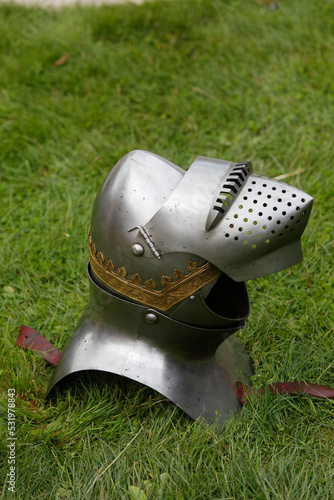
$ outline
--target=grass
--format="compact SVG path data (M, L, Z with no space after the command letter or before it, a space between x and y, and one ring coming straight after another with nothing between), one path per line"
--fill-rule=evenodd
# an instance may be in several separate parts
M304 380L334 386L333 293L333 220L334 178L333 168L334 2L281 0L274 11L263 1L188 0L110 7L67 8L63 11L21 8L2 4L0 8L0 115L1 119L0 174L1 239L0 313L2 362L0 370L1 398L1 456L4 466L0 472L1 498L13 498L6 482L8 451L6 443L7 388L16 388L16 432L17 498L142 499L300 499L321 500L333 498L334 460L333 401L265 395L260 399L254 398L219 434L214 428L204 429L156 393L118 379L110 381L101 376L84 378L46 404L44 398L51 371L38 356L14 347L20 324L29 324L63 350L85 306L88 297L86 236L93 201L99 186L110 169L126 152L139 148L155 152L186 168L198 154L237 161L250 158L257 172L271 177L303 170L286 180L315 197L313 212L303 239L304 262L287 271L248 283L252 309L246 328L238 334L255 364L254 386L285 380ZM65 65L53 65L65 52L69 55Z

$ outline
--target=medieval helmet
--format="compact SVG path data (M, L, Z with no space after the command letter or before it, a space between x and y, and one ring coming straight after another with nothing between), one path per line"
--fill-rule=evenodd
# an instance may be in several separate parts
M247 353L233 334L243 327L249 312L249 301L245 281L280 271L301 261L302 256L300 239L310 215L312 199L309 195L284 183L255 174L249 161L237 163L199 156L186 171L167 160L150 152L136 150L123 157L109 173L98 192L94 205L88 238L89 256L90 299L81 319L66 348L49 384L48 392L67 375L86 370L98 370L124 376L157 390L195 419L201 417L209 423L216 419L222 425L232 412L240 408L232 385L237 379L249 384L253 373Z

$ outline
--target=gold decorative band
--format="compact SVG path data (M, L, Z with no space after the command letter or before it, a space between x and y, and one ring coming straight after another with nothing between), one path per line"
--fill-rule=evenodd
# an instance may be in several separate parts
M97 251L89 232L89 242L90 264L97 277L105 284L112 289L133 300L161 311L165 311L192 294L217 277L221 274L220 270L207 261L204 265L198 267L197 263L192 261L188 261L187 266L188 275L182 270L175 269L173 274L174 279L168 276L162 276L161 280L162 290L156 290L156 282L152 279L147 280L142 284L143 278L137 273L128 278L126 269L123 266L116 270L114 265L111 260L106 261L102 253Z

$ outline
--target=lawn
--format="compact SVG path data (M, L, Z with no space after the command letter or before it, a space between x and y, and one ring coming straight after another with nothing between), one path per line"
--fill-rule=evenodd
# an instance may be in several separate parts
M334 0L282 0L276 3L263 0L171 0L143 4L102 7L70 7L63 10L28 9L10 5L0 5L0 215L1 219L0 246L0 313L2 362L0 368L1 499L155 499L191 500L246 499L322 500L334 498L334 403L303 396L296 398L266 394L254 399L219 432L215 427L204 428L158 394L137 385L100 376L77 378L69 389L58 393L54 400L45 402L45 393L52 371L39 356L14 346L21 323L31 325L62 351L88 301L87 232L94 197L106 174L123 155L136 148L154 152L185 168L199 155L235 161L251 160L256 172L271 177L286 176L285 180L315 197L312 215L303 237L304 262L288 270L248 283L252 311L245 328L237 334L253 360L256 387L279 381L305 380L334 387L333 289L334 113ZM16 494L8 490L9 456L7 410L9 389L15 389L16 459Z

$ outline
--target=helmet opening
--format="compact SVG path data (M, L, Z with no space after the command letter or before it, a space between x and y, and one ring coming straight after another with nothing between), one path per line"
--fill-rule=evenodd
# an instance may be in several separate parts
M222 273L206 298L205 301L208 307L215 313L226 318L235 319L243 319L248 317L250 310L248 292L244 282L237 282L225 274Z

